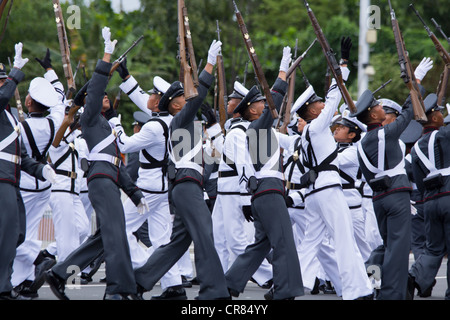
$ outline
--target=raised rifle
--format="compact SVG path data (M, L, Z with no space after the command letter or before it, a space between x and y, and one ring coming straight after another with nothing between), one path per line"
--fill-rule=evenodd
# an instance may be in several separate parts
M446 35L439 24L438 24L434 18L431 19L431 20L435 26L436 28L442 35L447 41L450 45L450 38L446 36Z
M342 72L339 65L336 60L335 54L328 42L318 22L318 21L308 3L306 0L304 0L305 5L312 25L317 38L321 46L331 72L336 81L337 85L341 92L345 103L348 105L349 109L352 113L356 113L356 108L354 103L346 87L342 76Z
M325 73L324 90L324 96L326 96L330 87L331 83L331 77L330 70L329 66L327 66L326 75Z
M136 47L139 42L143 40L144 36L142 34L138 39L134 41L132 45L118 58L113 62L111 69L109 73L109 78L111 78L114 72L125 59L130 51L135 47Z
M250 62L251 61L246 61L244 72L243 83L242 83L245 88L247 78L248 70L248 65Z
M14 95L15 95L16 106L17 108L19 121L22 122L25 120L22 104L21 100L20 93L17 87L16 87ZM12 67L12 66L10 58L8 57L9 65L11 69Z
M406 50L402 34L392 6L390 0L388 0L390 9L392 27L393 31L398 55L398 59L400 67L400 76L408 88L410 92L410 94L414 115L415 120L419 122L424 122L428 120L425 114L425 109L422 96L421 96L419 87L415 77L413 69Z
M116 110L117 110L120 104L121 96L122 89L121 91L120 87L117 96L116 94L115 100L113 104L113 109Z
M256 75L257 81L261 87L273 119L278 119L278 112L272 96L270 90L270 88L263 72L258 58L250 37L246 26L242 16L238 9L236 4L234 0L233 3L238 24L242 34L246 47L248 53L254 69Z
M443 60L445 64L444 70L441 75L441 76L437 90L438 100L438 106L445 106L445 98L447 87L449 77L450 65L450 55L433 32L429 28L424 21L417 10L414 8L413 4L410 4L410 7L422 23L430 38L434 44L437 51Z
M53 0L53 7L55 15L55 19L57 27L58 37L60 47L60 51L62 59L62 63L65 77L67 82L67 87L66 100L70 100L75 93L76 89L70 58L70 49L63 16L59 0Z
M199 86L198 75L194 52L192 42L191 33L189 25L189 20L184 0L178 0L178 34L179 48L180 70L180 80L183 84L184 90L184 95L186 100L190 100L198 96L197 86Z
M218 53L216 66L217 76L217 96L215 106L215 110L213 111L219 110L219 122L222 129L224 128L224 125L227 119L226 105L227 105L226 81L223 57L221 52ZM218 41L220 41L220 33L219 24L218 20L216 21L217 27Z

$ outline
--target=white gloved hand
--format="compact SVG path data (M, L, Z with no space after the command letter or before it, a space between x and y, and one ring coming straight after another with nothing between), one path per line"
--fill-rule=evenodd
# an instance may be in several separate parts
M45 165L43 169L42 174L44 178L45 179L51 183L55 183L56 181L56 174L52 167L51 166L47 164L48 165Z
M22 69L23 67L29 60L28 58L23 59L22 57L22 53L23 45L20 41L19 43L15 45L15 55L13 65L15 68Z
M432 69L433 65L433 60L430 59L432 58L423 58L423 59L417 67L414 72L414 74L417 80L421 81L424 78L428 71Z
M287 72L289 68L290 64L292 60L292 56L291 49L290 47L285 47L283 50L283 56L280 65L279 71Z
M144 197L140 199L140 203L137 206L137 210L139 214L139 215L143 215L145 212L149 211L149 207L147 202L145 198Z
M222 42L221 41L213 40L212 44L211 44L209 49L208 54L207 62L212 65L214 66L216 64L217 60L217 56L218 56L221 49Z
M102 35L104 39L105 49L105 53L111 54L114 52L116 44L117 44L117 40L111 41L111 35L110 28L108 27L104 27L102 30Z

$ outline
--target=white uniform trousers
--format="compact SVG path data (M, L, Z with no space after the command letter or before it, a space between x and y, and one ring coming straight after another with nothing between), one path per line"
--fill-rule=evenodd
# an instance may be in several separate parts
M374 211L373 202L371 198L364 198L363 196L362 203L362 207L365 217L365 228L366 240L372 251L384 243L382 239L379 231L378 224Z
M240 195L228 195L218 194L216 200L212 214L214 244L223 268L224 272L226 272L238 256L245 251L246 247L254 241L254 228L253 224L246 221L243 214ZM262 285L273 278L272 266L268 262L266 258L252 277L258 284Z
M87 191L85 192L80 192L79 196L84 208L84 210L89 222L90 234L91 234L95 233L95 229L94 231L92 226L93 222L92 218L93 219L92 215L94 212L92 205L88 196L88 192Z
M330 280L333 284L337 295L342 296L342 287L339 275L337 271L337 265L335 261L335 252L328 234L325 229L325 234L322 239L322 244L316 254L316 249L313 245L310 251L305 250L305 247L301 252L301 246L306 234L309 234L308 241L312 241L311 232L317 232L316 226L314 223L316 220L308 216L309 212L307 210L299 208L288 208L288 209L293 225L294 236L296 241L297 251L302 271L302 277L304 286L310 289L313 288L316 277L323 280ZM309 227L309 221L313 222L313 227ZM327 269L331 276L326 273L325 269ZM310 256L306 259L303 259L303 256Z
M69 254L74 250L79 247L82 242L90 235L89 222L83 205L79 197L79 195L66 192L52 192L50 198L50 207L52 210L52 214L55 233L55 241L46 248L50 253L58 256L58 260L64 261ZM56 250L52 249L56 246Z
M144 265L147 261L152 252L162 245L169 243L172 230L172 223L169 208L168 197L167 193L158 194L154 193L143 192L150 210L142 215L138 214L136 205L128 198L124 201L124 206L126 225L126 230L130 251L133 268L134 270ZM178 266L176 263L161 279L161 286L163 290L168 287L182 284L181 277ZM139 244L133 233L140 228L148 218L149 237L152 245L148 250Z
M38 240L39 225L44 213L47 208L51 192L50 187L46 190L38 192L21 191L22 196L26 212L26 234L25 241L17 248L13 266L13 271L11 281L12 285L16 286L20 284L25 280L34 280L35 276L34 275L35 266L33 263L37 257L41 249L42 241Z
M332 240L330 251L334 246L335 255L329 254L325 256L329 258L328 262L319 258L324 270L335 286L336 290L342 285L342 296L344 300L350 300L371 294L373 290L371 286L361 254L356 244L353 229L351 214L342 191L339 187L332 187L307 195L305 203L308 219L308 227L300 247L299 258L301 262L302 274L304 281L306 287L312 288L313 283L305 281L311 281L312 276L305 277L308 273L308 267L319 251L326 248L324 240L327 230ZM335 277L338 271L339 276Z
M352 208L350 209L354 231L355 240L360 252L364 262L368 259L373 249L372 248L366 238L366 217L362 207L357 208Z

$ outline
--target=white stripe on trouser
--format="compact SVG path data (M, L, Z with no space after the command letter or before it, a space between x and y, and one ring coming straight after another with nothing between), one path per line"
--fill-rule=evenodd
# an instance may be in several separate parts
M246 247L254 241L254 237L255 231L253 223L246 222L242 212L241 199L241 195L223 195L219 194L217 196L212 215L214 242L215 247L222 265L224 272L228 271L237 256L244 252ZM261 285L273 278L272 267L265 258L261 265L253 275L254 280Z
M41 249L42 241L38 240L39 224L48 205L51 191L49 189L39 192L27 192L21 191L22 196L26 212L26 237L24 242L16 249L16 257L13 266L13 272L11 280L12 285L16 286L20 284L25 280L34 280L34 273L35 267L33 263L37 257Z
M172 223L170 215L168 199L168 194L152 194L143 192L149 207L149 211L142 215L138 215L137 208L129 197L124 203L124 208L126 224L126 230L133 268L135 270L142 266L146 263L152 252L162 245L169 243L172 230ZM161 285L162 289L172 286L181 285L181 276L179 270L178 264L174 264L169 270L161 279ZM148 251L140 245L133 233L140 228L140 226L148 219L149 236L152 246Z
M347 203L341 189L337 187L332 187L309 195L306 199L305 203L307 210L309 219L305 237L300 246L299 256L304 283L305 287L311 287L311 283L306 283L312 276L308 277L308 266L317 254L324 246L323 240L327 230L332 240L332 245L335 251L335 261L333 266L333 261L326 263L319 258L326 273L336 287L336 282L334 274L338 271L342 284L342 296L344 300L351 300L359 297L368 295L372 293L372 288L366 272L365 265L355 241L350 213ZM323 201L323 199L329 199L329 201Z

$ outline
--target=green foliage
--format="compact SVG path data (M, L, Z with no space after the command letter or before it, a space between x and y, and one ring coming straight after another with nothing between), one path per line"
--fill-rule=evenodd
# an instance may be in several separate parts
M79 61L84 64L88 78L92 73L98 60L102 57L104 48L101 30L103 26L110 26L113 38L119 40L113 58L117 58L125 50L142 34L146 38L128 55L128 68L144 90L151 90L153 77L158 75L170 82L178 79L179 69L177 35L177 1L157 0L141 0L141 8L133 12L113 12L109 0L86 1L82 0L62 1L64 18L68 18L67 7L72 4L79 6L81 13L81 29L68 30L72 64L74 70ZM315 37L302 0L235 0L243 16L269 84L273 83L277 76L283 48L288 45L293 49L298 39L298 55L302 54ZM27 92L29 83L34 77L43 75L43 69L33 58L44 56L46 48L50 48L53 66L65 85L54 14L51 1L15 0L3 41L0 47L0 62L7 63L9 57L13 60L15 43L20 42L24 44L23 56L31 59L25 67L26 79L19 87L23 101ZM248 57L235 17L232 1L216 0L186 0L196 58L205 65L209 46L216 37L216 20L219 24L226 74L227 88L230 93L235 79L243 80L245 67ZM421 23L408 7L412 1L430 28L446 48L450 47L429 19L435 18L449 36L450 26L448 0L415 1L411 0L391 0L400 25L412 64L416 66L424 56L432 57L435 63L423 83L429 92L435 92L444 65ZM353 41L350 69L351 73L347 86L352 96L357 100L357 69L359 26L359 0L309 0L310 4L337 58L340 59L340 40L342 36L350 36ZM381 11L381 29L377 30L377 42L371 46L370 64L377 70L368 88L375 89L390 78L394 81L379 94L402 103L409 92L401 79L387 1L372 0L370 4L379 6ZM320 45L316 43L302 64L302 69L320 96L324 94L323 89L325 80L326 64ZM123 93L120 108L125 129L131 134L132 113L138 109ZM111 99L115 99L121 79L114 74L108 87ZM298 70L296 85L296 97L304 90L305 84ZM253 71L250 63L248 70L246 86L250 88L255 82ZM84 84L83 71L79 70L76 80L77 89ZM0 20L0 26L4 23L6 12ZM212 91L207 99L212 102Z

